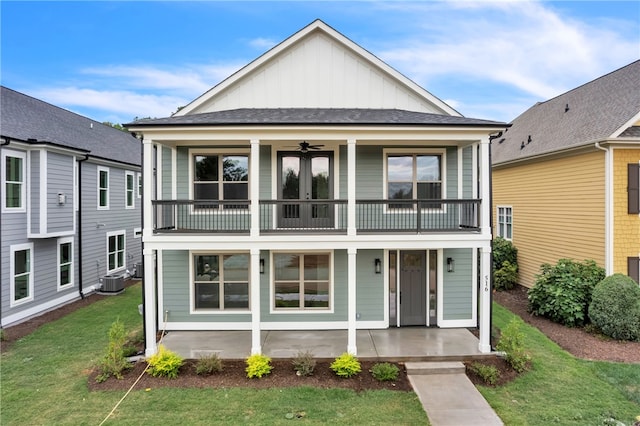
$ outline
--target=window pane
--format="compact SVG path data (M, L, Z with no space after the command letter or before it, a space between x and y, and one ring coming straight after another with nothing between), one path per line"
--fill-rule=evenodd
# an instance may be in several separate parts
M387 175L388 181L413 181L413 156L389 156L387 159Z
M107 191L105 190L100 190L99 195L100 201L99 199L100 205L101 206L106 206L107 204Z
M219 309L220 305L219 288L219 284L214 282L215 283L195 283L195 309Z
M412 199L413 197L412 183L388 183L388 199Z
M300 306L299 299L300 301L300 293L299 282L293 283L275 283L275 308L299 308Z
M224 308L249 308L249 287L248 283L224 283Z
M197 200L218 200L218 183L208 184L199 183L194 185L194 198Z
M99 174L99 187L102 188L108 188L108 172L106 171L100 171Z
M29 274L21 275L22 276L15 277L14 284L15 296L15 300L18 300L29 297Z
M26 273L30 271L29 256L30 258L30 250L25 250L14 251L14 274L17 275Z
M225 183L223 186L223 194L225 200L248 200L248 184L244 183Z
M195 255L194 258L194 265L195 281L206 281L217 280L219 275L219 260L218 256L214 255Z
M22 184L12 183L6 183L6 208L18 208L22 207L21 196Z
M329 280L329 255L305 255L304 260L304 280Z
M116 257L114 253L110 253L108 257L108 269L111 270L116 269Z
M299 186L300 164L300 158L292 156L293 157L282 157L282 195L283 199L299 199L300 195Z
M248 182L248 156L224 156L223 159L223 180L227 182L233 181L236 182Z
M243 254L239 254L235 255L224 255L224 281L248 281L249 277L249 255Z
M116 250L116 240L115 236L112 236L108 237L108 251L111 252L115 252Z
M200 155L194 157L194 181L219 181L218 166L218 156L213 155L209 156Z
M22 182L22 158L7 156L5 160L6 172L6 181L17 182Z
M134 186L134 182L133 175L127 175L126 177L127 183L126 181L127 190L131 190L132 191Z
M311 164L312 172L312 199L329 199L330 188L329 181L329 157L314 157L311 159L312 165Z
M60 262L61 264L65 263L69 263L71 260L71 243L65 243L60 245Z
M329 285L327 282L313 283L306 282L305 285L304 303L305 307L322 308L329 308Z
M418 195L418 199L441 199L441 183L417 183Z
M60 267L60 285L65 285L70 283L71 282L70 277L71 277L70 270L70 265L64 265Z
M116 236L118 237L117 238L118 250L123 250L125 245L124 238L125 238L124 234L120 234Z
M277 254L274 256L275 280L299 280L299 265L300 259L298 255L290 254Z
M124 252L122 251L118 251L117 254L117 266L118 268L124 266Z
M427 155L418 155L417 158L417 181L440 181L440 156Z

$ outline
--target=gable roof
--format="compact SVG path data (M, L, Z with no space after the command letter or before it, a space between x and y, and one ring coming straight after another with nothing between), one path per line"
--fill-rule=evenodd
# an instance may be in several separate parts
M394 108L459 116L457 111L349 39L320 20L315 20L238 71L175 113L174 116L242 108L273 108L302 107L344 108Z
M536 104L515 119L507 132L492 144L492 164L497 165L521 160L581 146L592 145L596 142L618 137L640 119L640 60L639 60L547 101Z
M88 118L58 107L0 85L0 134L3 139L15 140L32 144L49 144L69 148L88 153L90 157L98 158L137 166L141 166L141 146L140 141L129 134Z

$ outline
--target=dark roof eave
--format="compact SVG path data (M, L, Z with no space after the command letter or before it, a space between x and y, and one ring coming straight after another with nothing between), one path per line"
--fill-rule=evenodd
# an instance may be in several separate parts
M65 149L82 153L89 153L92 151L81 148L74 147L54 142L42 140L25 140L18 138L13 137L4 135L0 135L0 139L1 138L10 142L13 141L31 145L49 145Z
M251 126L320 126L324 127L333 126L367 126L374 127L401 126L405 127L418 126L443 127L482 127L503 129L511 126L511 124L497 122L493 123L402 123L397 123L391 122L387 123L373 122L351 122L353 123L339 122L334 123L328 122L285 122L255 123L245 122L187 123L180 122L176 123L130 123L122 125L129 130L136 128L171 127L193 127L197 128L204 127Z

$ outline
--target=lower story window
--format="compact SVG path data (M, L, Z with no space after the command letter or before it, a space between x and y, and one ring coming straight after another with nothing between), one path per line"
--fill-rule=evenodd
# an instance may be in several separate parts
M249 309L249 254L198 254L193 256L194 292L194 306L196 310Z
M329 309L331 296L330 291L330 253L297 254L289 253L277 253L273 255L274 267L274 299L273 303L275 309L295 309L299 310L314 309Z
M33 247L30 243L25 245L11 246L11 275L12 303L24 302L33 299L33 263L32 259L33 253Z
M108 264L108 273L125 267L125 231L113 233L107 235L108 242L107 246L108 258L107 260Z
M498 207L498 236L499 236L508 240L512 239L512 207Z
M72 238L65 238L58 241L58 288L73 285L73 255Z

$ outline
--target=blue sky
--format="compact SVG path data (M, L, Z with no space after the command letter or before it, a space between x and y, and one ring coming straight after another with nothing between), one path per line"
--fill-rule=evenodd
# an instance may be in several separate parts
M193 2L113 1L109 2L1 1L1 81L2 85L100 121L127 123L135 117L166 117L318 17L468 117L510 121L536 102L546 100L630 63L640 58L640 2L636 1L532 1L432 1L410 2L391 1L255 2Z

